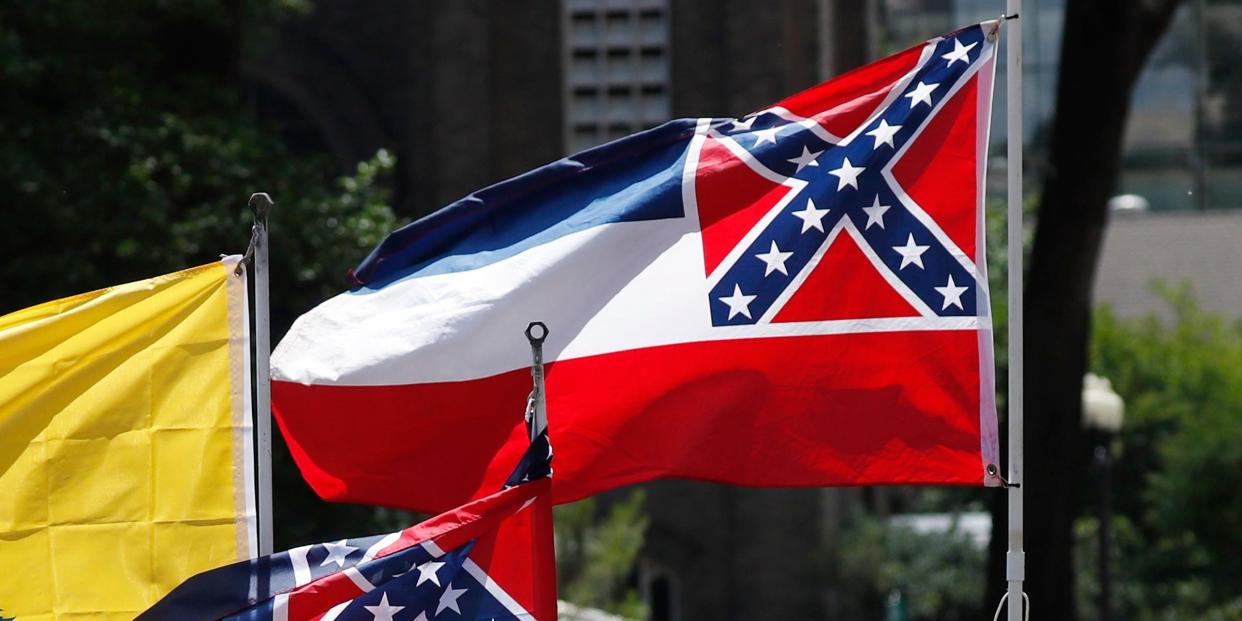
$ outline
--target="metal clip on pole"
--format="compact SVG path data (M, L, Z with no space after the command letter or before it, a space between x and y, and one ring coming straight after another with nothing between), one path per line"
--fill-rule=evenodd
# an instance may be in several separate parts
M253 215L253 222L251 238L248 246L241 260L235 270L235 275L240 276L244 265L253 263L256 247L262 244L266 238L268 214L274 204L268 193L253 193L248 203Z
M1020 488L1022 483L1011 482L1001 474L997 465L993 464L988 464L985 469L987 476L997 478L1002 484L1002 488Z
M525 334L531 346L532 358L532 365L531 369L533 386L527 413L528 428L531 442L535 441L547 426L547 415L544 368L543 363L543 344L549 333L547 326L542 322L536 321L528 324Z

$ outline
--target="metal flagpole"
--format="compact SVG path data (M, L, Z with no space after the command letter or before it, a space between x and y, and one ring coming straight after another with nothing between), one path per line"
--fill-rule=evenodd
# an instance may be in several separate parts
M253 255L255 338L255 411L257 435L256 445L257 460L256 477L259 555L270 555L273 551L272 449L271 444L270 368L269 256L268 249L268 215L274 203L267 193L253 193L248 202L254 217L252 237Z
M1008 551L1006 557L1006 577L1008 585L1008 621L1022 621L1024 602L1023 586L1025 563L1023 548L1023 415L1023 188L1022 42L1021 0L1007 0L1007 101L1008 277L1008 418L1009 434L1008 469Z

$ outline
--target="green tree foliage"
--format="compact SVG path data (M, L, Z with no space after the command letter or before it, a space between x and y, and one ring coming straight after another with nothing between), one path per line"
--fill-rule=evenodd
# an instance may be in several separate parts
M643 512L644 493L636 489L625 498L611 505L602 514L595 498L556 507L554 511L557 551L558 579L560 596L571 603L604 610L629 618L639 619L647 617L645 607L630 582L649 521Z
M271 217L273 342L296 316L345 286L344 273L398 223L388 205L383 179L394 159L383 151L342 178L339 165L324 154L293 155L283 146L275 129L261 122L243 100L238 68L245 49L260 44L281 13L300 6L291 0L258 0L101 3L88 0L60 0L53 2L11 2L0 5L0 199L6 224L0 231L0 313L68 295L143 278L214 260L222 253L242 253L247 247L251 217L245 204L251 192L266 191L277 201ZM405 513L323 503L305 486L277 438L276 459L277 546L408 526L413 517Z
M338 180L338 166L324 155L294 157L281 144L276 132L259 121L242 101L237 67L243 47L257 40L288 2L250 0L224 3L147 1L120 4L68 0L54 3L7 3L0 10L0 131L0 188L7 225L0 229L0 313L57 297L146 277L213 260L223 253L240 253L246 248L250 216L245 204L251 191L268 191L277 202L272 225L274 305L286 314L299 313L343 285L343 273L396 223L378 180L393 164L386 152L359 166L356 176Z
M984 586L985 550L972 542L968 534L958 530L955 524L947 533L918 533L905 526L892 524L888 520L859 515L834 538L829 550L830 582L839 588L842 597L834 605L833 618L880 618L893 597L899 593L907 618L913 621L950 621L980 618Z
M1159 287L1172 310L1172 320L1120 318L1108 308L1097 311L1092 346L1093 371L1110 378L1127 403L1125 425L1116 444L1119 448L1115 471L1115 560L1122 619L1242 619L1242 602L1237 581L1242 572L1242 500L1234 478L1242 471L1242 324L1231 324L1200 309L1187 285L1177 288ZM1094 520L1079 521L1079 561L1087 586L1094 589ZM1080 591L1083 612L1094 613L1094 607L1085 605L1093 594Z

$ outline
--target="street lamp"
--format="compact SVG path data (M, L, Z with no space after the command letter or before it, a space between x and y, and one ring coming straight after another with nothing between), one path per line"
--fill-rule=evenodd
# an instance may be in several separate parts
M1084 378L1082 397L1082 408L1083 424L1091 433L1091 440L1094 445L1094 459L1100 475L1100 488L1098 496L1098 555L1100 590L1099 597L1099 621L1111 621L1111 574L1110 551L1111 525L1111 462L1110 447L1112 439L1122 426L1124 414L1124 404L1122 398L1113 389L1108 379L1088 373Z

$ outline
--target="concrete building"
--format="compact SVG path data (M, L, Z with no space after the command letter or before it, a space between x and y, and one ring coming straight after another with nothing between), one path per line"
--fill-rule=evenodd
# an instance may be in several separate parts
M1172 310L1157 291L1156 283L1177 287L1184 283L1189 284L1203 309L1231 320L1242 318L1242 209L1202 212L1114 214L1106 230L1095 284L1094 297L1097 304L1108 304L1122 317L1137 317L1152 314L1170 320Z

